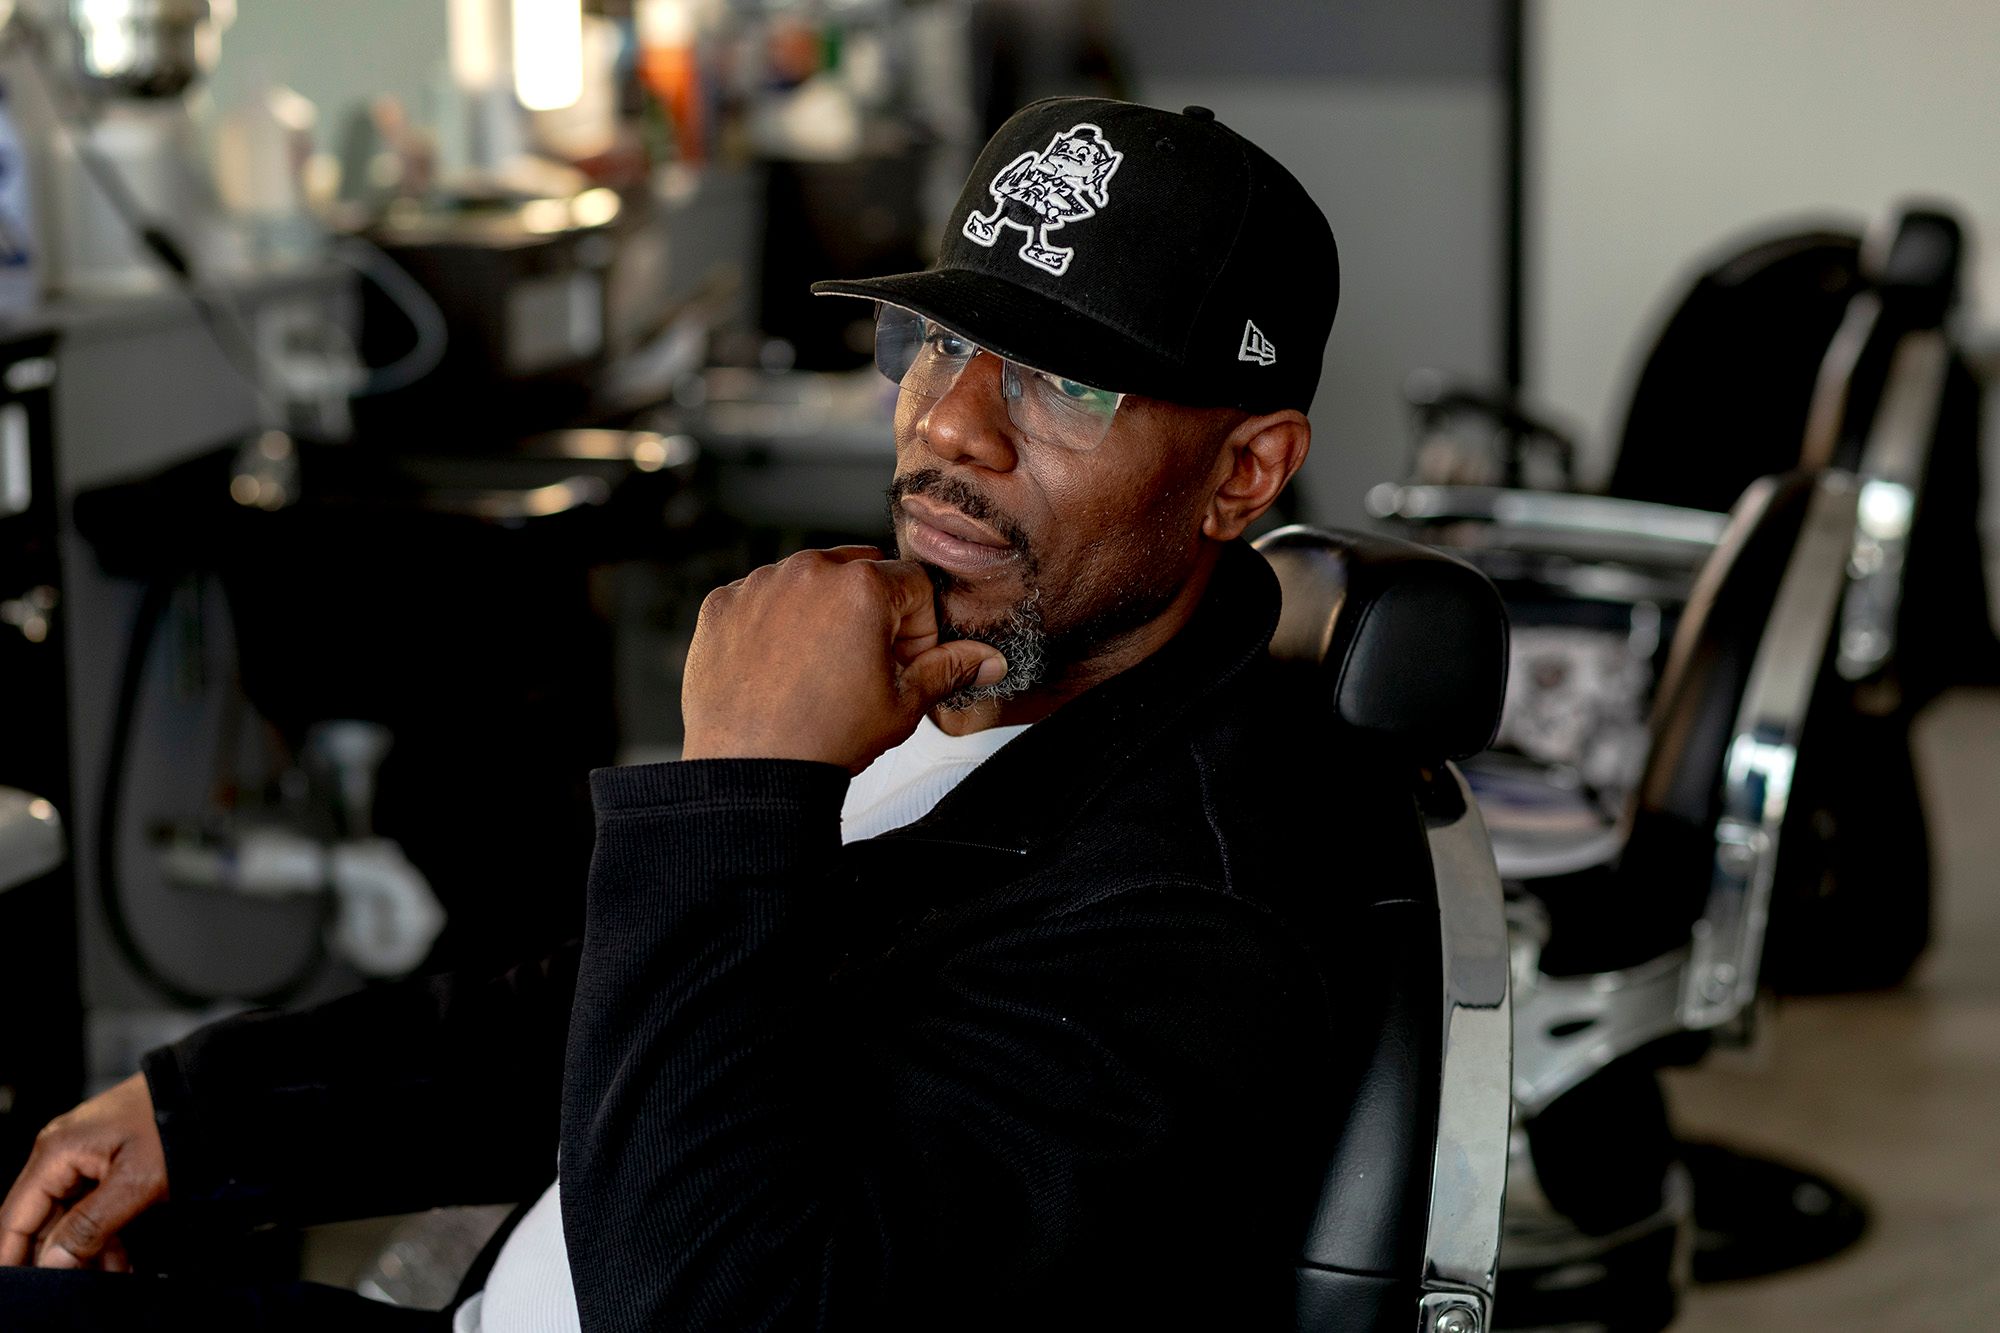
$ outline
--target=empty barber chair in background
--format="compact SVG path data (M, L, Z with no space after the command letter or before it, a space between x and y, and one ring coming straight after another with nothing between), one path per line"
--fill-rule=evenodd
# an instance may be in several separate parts
M1275 531L1256 543L1278 574L1285 602L1270 651L1290 670L1312 674L1336 725L1408 792L1412 817L1422 819L1427 856L1406 867L1385 867L1365 947L1343 941L1350 957L1363 952L1376 962L1380 1027L1352 1104L1328 1111L1343 1118L1316 1214L1298 1263L1298 1327L1303 1331L1382 1329L1477 1333L1492 1326L1493 1278L1507 1168L1510 1046L1507 939L1500 886L1478 811L1450 760L1481 751L1492 737L1502 696L1506 658L1506 617L1492 585L1468 566L1424 548L1388 539L1291 527Z
M1796 853L1801 810L1790 798L1815 698L1827 679L1860 489L1850 474L1833 470L1761 480L1749 488L1697 580L1675 632L1654 705L1640 777L1615 825L1599 833L1557 837L1531 819L1510 830L1506 801L1481 797L1510 897L1516 981L1514 1088L1519 1120L1500 1285L1510 1327L1585 1323L1632 1330L1664 1327L1673 1314L1694 1223L1689 1184L1656 1079L1659 1065L1697 1060L1712 1041L1746 1036L1759 988L1767 927L1784 861Z
M1978 525L1981 388L1949 337L1949 321L1959 294L1964 245L1960 225L1947 213L1912 209L1890 237L1872 237L1860 264L1868 286L1852 300L1821 368L1801 466L1847 470L1859 480L1858 522L1836 636L1835 669L1817 700L1792 799L1810 815L1797 823L1800 845L1779 888L1767 973L1776 990L1793 993L1889 985L1903 980L1929 940L1931 899L1928 832L1912 754L1912 727L1919 712L1953 684L2000 680L2000 656L1990 624Z
M1721 531L1720 513L1757 474L1840 465L1862 477L1864 497L1843 613L1839 686L1823 690L1793 802L1816 812L1796 829L1815 849L1789 857L1768 976L1783 991L1890 985L1908 973L1929 938L1928 842L1908 742L1914 714L1950 684L2000 678L1977 537L1979 390L1947 335L1963 262L1960 227L1947 212L1909 207L1867 240L1820 230L1759 242L1704 273L1666 324L1637 381L1606 495L1421 482L1426 474L1452 481L1544 477L1574 451L1564 431L1504 398L1430 380L1419 384L1418 485L1377 487L1373 511L1463 551L1500 583L1517 626L1514 686L1499 743L1540 765L1520 778L1557 777L1546 818L1560 824L1577 813L1560 792L1581 793L1603 813L1621 806L1641 755L1637 722L1691 580ZM1465 420L1484 423L1477 446L1463 448Z

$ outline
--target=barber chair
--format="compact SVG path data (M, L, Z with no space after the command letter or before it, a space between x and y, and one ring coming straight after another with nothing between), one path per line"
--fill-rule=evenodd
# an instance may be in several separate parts
M1601 832L1557 834L1533 819L1512 828L1503 801L1485 802L1501 873L1508 885L1516 987L1514 1092L1518 1121L1499 1289L1513 1327L1586 1323L1619 1329L1656 1329L1671 1320L1692 1240L1692 1189L1669 1125L1655 1070L1699 1059L1712 1043L1749 1035L1779 879L1802 843L1797 825L1812 813L1791 799L1814 706L1834 682L1832 648L1857 521L1858 482L1843 471L1761 479L1740 500L1681 614L1655 700L1642 772L1616 824Z
M1508 941L1500 884L1478 810L1452 761L1486 747L1498 716L1506 664L1506 619L1493 586L1470 567L1440 553L1395 539L1288 527L1257 542L1279 578L1285 599L1271 654L1329 702L1330 721L1404 780L1427 834L1428 862L1390 885L1372 908L1385 988L1383 1029L1337 1136L1317 1208L1297 1261L1297 1326L1301 1332L1483 1333L1492 1326L1494 1277L1509 1156L1511 1015ZM400 1303L431 1303L452 1290L469 1250L458 1233L491 1231L492 1217L451 1209L406 1225L360 1284L366 1294Z
M1693 577L1721 535L1721 509L1760 472L1840 467L1860 477L1862 498L1836 660L1845 688L1824 691L1793 799L1818 811L1795 830L1813 848L1790 856L1767 978L1787 993L1895 984L1919 958L1929 933L1928 844L1908 738L1914 714L1950 684L1996 678L2000 657L1989 623L1977 530L1979 390L1945 332L1958 287L1964 238L1949 213L1912 207L1868 239L1816 231L1761 242L1705 272L1665 327L1638 380L1606 496L1452 484L1378 487L1369 500L1376 515L1462 550L1500 583L1516 624L1516 664L1500 746L1528 757L1610 817L1622 804L1644 751L1638 717ZM1419 386L1419 475L1511 479L1572 449L1560 429L1506 399L1428 381ZM1496 457L1453 455L1444 442L1467 417L1490 421Z
M1389 539L1288 526L1256 543L1279 577L1285 600L1270 652L1290 671L1312 674L1336 724L1401 777L1426 830L1430 861L1416 877L1429 891L1389 883L1372 910L1387 989L1383 1029L1337 1138L1316 1212L1297 1263L1298 1328L1304 1333L1367 1329L1478 1333L1491 1327L1494 1274L1508 1155L1510 1036L1507 939L1498 878L1479 813L1452 761L1485 748L1497 720L1506 664L1506 619L1494 588L1471 567L1424 548Z
M1492 1325L1494 1278L1509 1157L1511 1020L1508 940L1499 881L1480 815L1452 761L1486 747L1498 716L1506 664L1506 618L1492 584L1465 564L1429 549L1388 538L1287 526L1256 543L1280 579L1284 608L1270 650L1283 669L1304 678L1303 693L1328 700L1330 724L1402 780L1426 832L1428 858L1385 887L1374 906L1371 939L1381 963L1383 1027L1336 1138L1318 1205L1296 1261L1299 1333L1485 1333ZM498 1220L492 1209L443 1210L403 1224L357 1285L365 1295L399 1304L438 1305L455 1289L466 1264Z

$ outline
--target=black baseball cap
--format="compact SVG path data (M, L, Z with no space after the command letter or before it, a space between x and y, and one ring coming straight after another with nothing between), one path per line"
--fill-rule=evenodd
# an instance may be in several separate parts
M814 283L812 292L882 300L922 314L1019 363L1097 387L1195 406L1229 406L1257 412L1311 406L1340 291L1337 252L1330 224L1296 178L1268 154L1197 106L1178 113L1108 99L1064 97L1035 102L1013 115L985 146L952 212L938 261L924 272Z

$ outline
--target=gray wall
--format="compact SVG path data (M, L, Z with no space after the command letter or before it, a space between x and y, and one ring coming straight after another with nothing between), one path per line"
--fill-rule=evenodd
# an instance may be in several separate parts
M1314 410L1315 448L1299 483L1309 518L1322 523L1358 524L1367 487L1403 475L1410 434L1400 392L1410 371L1428 365L1496 381L1501 371L1505 98L1497 0L1381 0L1333 5L1302 0L1224 6L1192 0L1128 0L1115 8L1138 98L1160 106L1204 105L1290 167L1327 213L1341 248L1343 293Z
M446 0L240 0L237 20L223 37L221 61L209 90L216 106L224 111L253 95L261 79L287 85L315 103L320 111L320 146L334 148L340 128L371 97L384 92L401 98L420 120L431 120L426 108L431 89L448 58Z

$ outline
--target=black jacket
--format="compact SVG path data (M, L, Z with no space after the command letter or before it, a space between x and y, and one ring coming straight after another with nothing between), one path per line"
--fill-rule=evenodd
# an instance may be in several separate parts
M592 776L599 824L582 949L494 980L432 979L377 990L298 1015L246 1015L147 1057L176 1199L230 1203L265 1216L324 1217L534 1194L549 1178L559 1104L565 1233L584 1329L1290 1327L1293 1262L1353 1071L1374 1029L1365 940L1353 934L1371 849L1420 837L1413 806L1348 771L1263 655L1277 614L1276 582L1256 554L1230 547L1196 619L1162 651L1018 736L914 825L842 847L843 771L789 761L708 761L602 770Z

